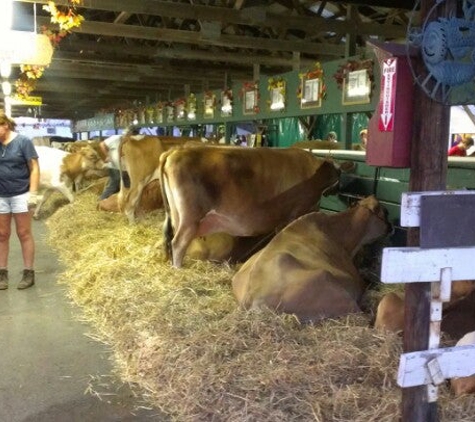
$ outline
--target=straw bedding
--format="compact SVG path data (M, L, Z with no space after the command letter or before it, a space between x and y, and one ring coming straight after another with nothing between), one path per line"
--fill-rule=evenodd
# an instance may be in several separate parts
M235 268L187 259L183 269L175 269L162 259L161 248L163 215L159 212L149 214L136 225L128 225L123 216L96 211L97 194L86 192L73 204L65 205L48 218L49 242L57 251L66 268L59 281L68 287L70 298L82 308L82 315L96 330L95 338L110 345L118 374L142 397L173 421L273 421L337 421L392 422L399 419L400 390L394 382L402 343L399 336L379 333L370 327L370 316L360 315L325 321L318 325L301 325L292 315L277 315L269 311L244 311L238 310L231 291L231 280ZM442 421L474 421L475 401L472 397L453 398L447 386L440 388L439 407Z

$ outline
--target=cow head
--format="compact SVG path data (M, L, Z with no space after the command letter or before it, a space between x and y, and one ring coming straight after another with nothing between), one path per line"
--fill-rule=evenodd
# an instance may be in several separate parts
M105 163L102 159L97 151L93 147L89 146L85 146L78 151L81 156L82 156L83 160L83 169L102 169L106 167Z
M357 202L356 206L362 209L370 212L367 222L365 241L364 243L370 243L392 232L393 228L388 219L388 211L377 199L373 194Z

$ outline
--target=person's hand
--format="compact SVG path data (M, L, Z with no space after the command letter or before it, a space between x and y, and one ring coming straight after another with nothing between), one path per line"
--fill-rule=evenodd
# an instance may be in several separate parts
M28 209L35 208L38 202L38 197L37 192L31 192L29 193L28 202Z

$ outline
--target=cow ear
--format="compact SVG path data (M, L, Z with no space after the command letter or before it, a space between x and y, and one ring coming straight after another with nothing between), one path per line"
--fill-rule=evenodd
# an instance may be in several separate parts
M353 173L356 169L356 163L353 161L342 161L337 167L344 173Z

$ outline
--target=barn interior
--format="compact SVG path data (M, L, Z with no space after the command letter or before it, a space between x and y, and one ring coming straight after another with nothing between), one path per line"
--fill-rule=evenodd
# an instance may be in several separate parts
M112 349L116 375L151 406L156 420L286 420L339 420L366 421L397 420L400 415L400 391L393 378L402 347L400 335L379 335L371 329L374 307L362 318L333 319L318 326L301 325L292 317L263 313L238 313L229 290L230 267L213 265L190 263L176 284L155 245L159 242L156 230L164 215L152 213L135 226L125 227L123 216L95 212L97 196L88 192L75 204L62 204L48 213L49 241L67 268L56 275L95 332L90 335ZM257 75L271 76L311 68L316 62L327 63L373 52L371 41L405 43L408 27L418 20L422 1L293 1L203 0L193 1L59 0L54 3L85 17L80 26L73 28L54 48L51 63L37 80L31 95L42 97L42 105L15 104L11 115L91 122L96 116L181 97L193 92L224 89L231 84L255 80ZM416 164L396 167L368 163L366 152L318 150L314 155L355 162L357 171L344 177L344 192L323 199L321 208L337 213L362 196L375 193L388 209L391 220L399 229L397 241L402 244L408 239L400 223L401 193L410 190L475 189L472 158L446 159L446 147L449 130L446 112L421 107L415 114L415 122L440 120L444 127L425 128L414 143ZM56 28L44 7L48 1L14 0L13 30L41 32ZM473 395L455 399L447 382L440 387L439 405L441 421L470 421L473 416ZM473 105L458 105L454 133L475 133ZM104 385L102 378L88 392L106 401L109 393L94 390ZM47 296L58 294L56 290L43 289L37 303L43 305ZM413 303L429 296L426 285L423 292L414 290ZM373 111L378 95L362 108L366 115ZM15 65L9 79L13 84L22 71ZM373 281L379 277L366 267L365 276ZM151 416L146 412L135 419L142 420ZM453 345L453 340L443 339L443 345ZM257 123L243 122L254 130ZM4 98L0 96L0 107L5 107ZM442 134L438 144L431 141Z

